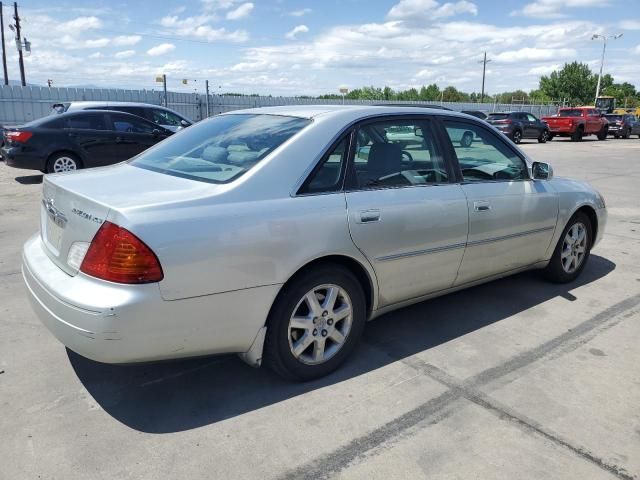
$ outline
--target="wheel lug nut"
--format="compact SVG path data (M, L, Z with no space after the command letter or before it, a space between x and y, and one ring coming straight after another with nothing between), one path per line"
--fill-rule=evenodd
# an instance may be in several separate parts
M327 323L328 325L332 325L333 323L333 319L328 319Z
M313 324L316 324L318 320L318 317L314 317L313 320Z
M323 317L326 317L328 315L328 311L324 311L322 314Z
M316 330L315 328L312 333L314 335L312 336L317 336L318 332L317 328Z
M327 330L323 329L322 332L321 331L323 337L326 337L328 333Z

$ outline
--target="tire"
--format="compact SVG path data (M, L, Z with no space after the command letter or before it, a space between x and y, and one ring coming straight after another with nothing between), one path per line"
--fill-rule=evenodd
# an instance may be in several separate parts
M543 130L538 138L538 142L541 143L546 143L549 139L549 131L545 129L546 130Z
M511 139L514 143L519 144L520 144L522 139L522 132L519 130L515 130L511 136Z
M576 279L580 274L584 268L589 258L592 241L592 226L589 217L582 212L578 212L568 222L559 239L548 266L542 272L548 280L557 283L567 283ZM570 245L571 236L578 239L582 238L580 232L580 225L584 234L584 240ZM581 257L579 251L580 247L583 249ZM576 258L577 266L571 258ZM570 268L566 267L568 263Z
M548 141L552 141L555 136L556 135L554 135L550 133L549 134L547 140Z
M460 145L465 148L467 148L471 146L473 142L474 137L472 132L466 131L463 135L460 141Z
M49 158L46 165L46 173L59 173L73 171L82 168L82 164L76 155L64 152L52 154Z
M300 274L291 279L283 288L272 307L268 320L263 359L266 366L284 378L295 381L306 381L325 376L340 366L354 349L363 331L367 316L365 296L361 285L351 271L339 265L333 264L326 264ZM344 313L349 306L351 314L339 320L334 320L332 315L340 311ZM329 288L334 289L336 295L334 306L328 306ZM310 306L312 302L315 307L315 312ZM293 321L294 315L299 321Z
M615 134L614 133L614 138L617 139L621 138L620 137L619 135Z
M582 138L584 134L584 128L583 126L579 126L576 130L571 136L571 141L577 142L582 141Z
M608 126L603 126L599 133L598 131L597 138L600 142L601 141L607 140L608 132Z

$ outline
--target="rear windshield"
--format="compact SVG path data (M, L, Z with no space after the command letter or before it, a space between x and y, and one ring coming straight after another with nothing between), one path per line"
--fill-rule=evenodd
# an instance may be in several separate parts
M561 117L578 117L582 116L582 110L578 109L569 109L565 110L560 110L558 115Z
M501 120L506 119L510 116L509 115L508 113L490 113L488 119L491 120Z
M195 124L144 152L131 161L132 165L162 173L213 183L228 183L245 173L280 145L309 124L311 120L292 117L261 114L234 114L218 116Z

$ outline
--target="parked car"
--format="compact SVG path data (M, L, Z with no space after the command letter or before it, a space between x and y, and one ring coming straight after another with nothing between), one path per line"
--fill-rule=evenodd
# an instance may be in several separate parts
M572 141L581 141L584 136L591 135L596 135L599 140L606 140L608 133L609 125L607 120L596 108L590 107L571 107L567 108L561 108L556 116L543 117L543 120L548 124L550 132L549 140L555 136L570 137Z
M486 121L507 136L516 144L520 143L522 139L527 138L536 139L541 143L545 143L549 138L549 128L545 122L540 120L532 114L527 112L497 112L495 113L490 113Z
M616 139L621 137L627 139L632 135L637 135L640 139L640 122L633 114L607 114L605 117L609 123L608 130L608 135L613 135Z
M305 380L322 376L337 368L352 352L368 320L406 305L525 270L541 269L552 282L569 282L577 278L585 267L592 247L602 238L607 216L603 197L585 182L555 177L550 165L532 160L487 123L457 113L419 108L323 105L272 107L225 113L196 124L128 162L111 167L44 177L40 232L24 245L22 272L34 310L53 334L73 351L97 361L113 363L132 362L221 353L238 353L253 366L264 364L289 379ZM415 138L407 147L413 159L403 159L401 146L388 139L387 133L409 126ZM480 140L464 147L450 139L454 130L470 131ZM368 149L366 159L356 153Z
M187 127L194 123L184 116L170 109L161 106L143 103L131 102L97 101L77 101L79 102L61 103L52 105L52 113L62 113L83 110L113 110L133 114L146 119L164 128L174 132Z
M127 160L174 133L151 122L131 114L112 111L79 111L39 119L18 127L4 129L5 144L1 150L7 166L18 168L40 170L47 173L54 173L112 164Z
M473 116L482 120L487 120L488 116L485 112L477 110L464 110L460 112L462 113Z

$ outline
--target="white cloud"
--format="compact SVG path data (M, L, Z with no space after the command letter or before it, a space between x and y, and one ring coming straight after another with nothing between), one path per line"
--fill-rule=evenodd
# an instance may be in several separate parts
M427 69L423 69L421 70L415 74L414 78L417 79L422 80L434 78L435 74L433 71Z
M391 20L420 21L449 17L465 13L477 15L478 11L477 6L473 3L466 0L462 0L455 2L449 2L442 4L434 0L400 0L400 2L394 5L387 14L387 18Z
M135 45L141 41L142 37L139 35L120 35L122 36L117 36L112 39L112 45L117 46L130 46Z
M102 23L100 19L94 16L87 17L79 17L75 19L61 23L58 26L60 31L70 31L70 33L84 31L88 30L101 28Z
M231 20L236 20L244 18L248 16L254 8L254 4L250 2L242 4L234 10L229 11L226 15L226 19Z
M105 47L110 44L110 39L108 38L101 38L97 39L94 39L86 40L82 45L87 48L100 48Z
M309 28L305 25L299 25L295 27L290 31L285 34L285 37L292 40L295 39L297 34L301 33L305 33L309 32Z
M163 43L153 47L146 52L150 56L159 56L164 55L172 51L176 48L174 44L168 43Z
M103 56L101 52L94 52L88 56L88 58L93 59L98 59L102 57Z
M312 10L311 8L302 8L304 9L295 10L288 13L289 16L296 17L301 17L305 15L309 14L313 11Z
M636 46L633 51L634 51L635 54L640 54L640 44Z
M239 43L248 40L249 34L244 30L239 30L229 31L224 28L215 28L210 24L218 18L214 15L206 14L182 18L176 16L167 16L161 19L160 25L170 30L174 34L183 37L201 39L211 42L216 41L225 41Z
M619 23L620 28L627 30L640 30L640 20L624 20Z
M119 51L114 54L114 58L121 59L127 58L131 57L135 55L135 50L125 50L123 51Z
M560 49L532 48L528 47L516 50L505 51L493 56L493 60L497 62L509 63L538 61L551 60L561 58L574 58L576 55L576 50L572 49Z
M609 0L537 0L528 4L522 9L511 12L511 15L520 15L537 18L561 18L566 15L561 10L568 8L582 8L605 7L610 5Z
M543 65L529 69L528 74L533 75L548 75L554 71L559 70L563 67L559 64L553 64L551 65Z

